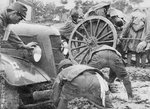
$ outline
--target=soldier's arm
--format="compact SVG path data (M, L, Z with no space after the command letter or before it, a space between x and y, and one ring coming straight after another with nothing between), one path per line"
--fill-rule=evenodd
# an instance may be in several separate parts
M120 36L120 38L124 38L128 37L128 32L130 28L132 25L134 18L131 18L129 22L126 24L125 25L122 32Z
M145 41L148 43L150 43L150 33L149 28L150 30L150 23L149 25L150 22L146 20L150 20L149 19L145 19L145 31L144 31L146 36L144 40Z
M23 46L24 44L20 38L18 37L20 36L15 35L11 30L10 32L10 36L9 34L8 42L14 46L19 47ZM0 18L0 39L3 39L5 32L5 28L4 30L5 25L4 27L3 22Z
M69 40L70 36L72 32L75 27L75 23L74 25L71 21L69 21L66 23L65 24L62 28L61 27L59 31L62 36L63 34L63 38Z
M12 45L17 48L23 48L24 44L25 45L21 39L20 39L18 35L17 35L12 31L10 31L10 36L9 34L8 42Z

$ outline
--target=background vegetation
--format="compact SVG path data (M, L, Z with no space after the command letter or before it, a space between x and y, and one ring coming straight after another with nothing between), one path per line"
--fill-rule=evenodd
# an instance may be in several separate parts
M34 22L42 22L51 21L57 16L59 16L60 19L64 13L68 14L70 10L66 9L65 10L65 5L67 2L67 0L62 0L63 2L62 1L62 6L57 6L52 2L44 5L42 1L38 0L28 0L33 7L34 13ZM144 1L142 0L113 0L112 5L114 7L124 12L125 13L130 12L133 8L133 6L138 4ZM75 0L75 3L80 3L82 6L83 12L86 13L89 8L94 5L98 3L93 2L95 1L94 0L92 1L87 0L83 2L82 0ZM59 20L62 21L61 19Z

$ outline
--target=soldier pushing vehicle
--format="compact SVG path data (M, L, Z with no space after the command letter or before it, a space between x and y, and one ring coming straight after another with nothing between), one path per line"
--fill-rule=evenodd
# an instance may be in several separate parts
M109 96L108 87L107 82L104 80L102 72L101 72L97 69L96 68L85 65L81 65L79 64L75 65L71 65L73 64L70 60L66 59L64 60L62 60L59 65L59 74L58 74L54 83L53 88L54 89L53 94L54 102L57 108L58 109L67 109L67 106L68 102L76 97L78 98L82 97L86 98L97 106L99 109L112 108L113 106L111 103Z

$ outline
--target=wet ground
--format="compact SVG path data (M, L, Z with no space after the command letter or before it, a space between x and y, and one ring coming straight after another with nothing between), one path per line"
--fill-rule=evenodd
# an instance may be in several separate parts
M130 75L132 84L133 92L134 97L133 100L129 101L131 100L128 101L127 95L124 87L122 83L123 82L115 82L116 85L117 83L118 89L118 93L115 93L111 94L112 99L115 109L150 109L150 68L143 69L141 68L129 67L127 68L126 68Z
M140 68L132 67L128 67L126 68L130 75L131 80L132 84L133 93L134 97L133 100L128 100L125 88L124 87L122 82L115 81L116 86L118 91L116 92L118 93L111 93L111 96L114 107L114 109L150 109L150 68L144 68L146 69ZM81 99L76 99L69 105L69 109L98 109L91 106L88 105L90 104L85 103L85 99L84 101L81 97ZM65 24L63 23L59 23L54 25L53 26L59 29L60 28ZM75 101L77 102L74 102Z
M133 100L128 100L125 88L124 87L122 81L118 82L119 81L115 81L115 85L117 89L117 91L116 93L112 93L110 94L114 108L112 109L150 109L150 68L144 68L146 69L132 67L128 67L126 68L130 75L131 80L132 84L133 93L134 97ZM80 98L82 99L75 99L73 102L72 100L70 106L69 104L69 109L99 109L91 105L86 102L85 103L86 99ZM108 73L108 70L104 70L105 73Z

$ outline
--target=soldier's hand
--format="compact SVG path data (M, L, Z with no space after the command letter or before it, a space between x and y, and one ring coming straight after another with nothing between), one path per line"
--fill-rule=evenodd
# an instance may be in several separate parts
M147 42L145 41L140 42L137 46L136 51L137 53L141 52L146 48L147 44Z
M148 43L145 49L145 50L149 50L150 48L150 43Z
M30 50L34 49L34 48L37 44L37 42L31 42L26 45L24 45L24 48L28 50Z

